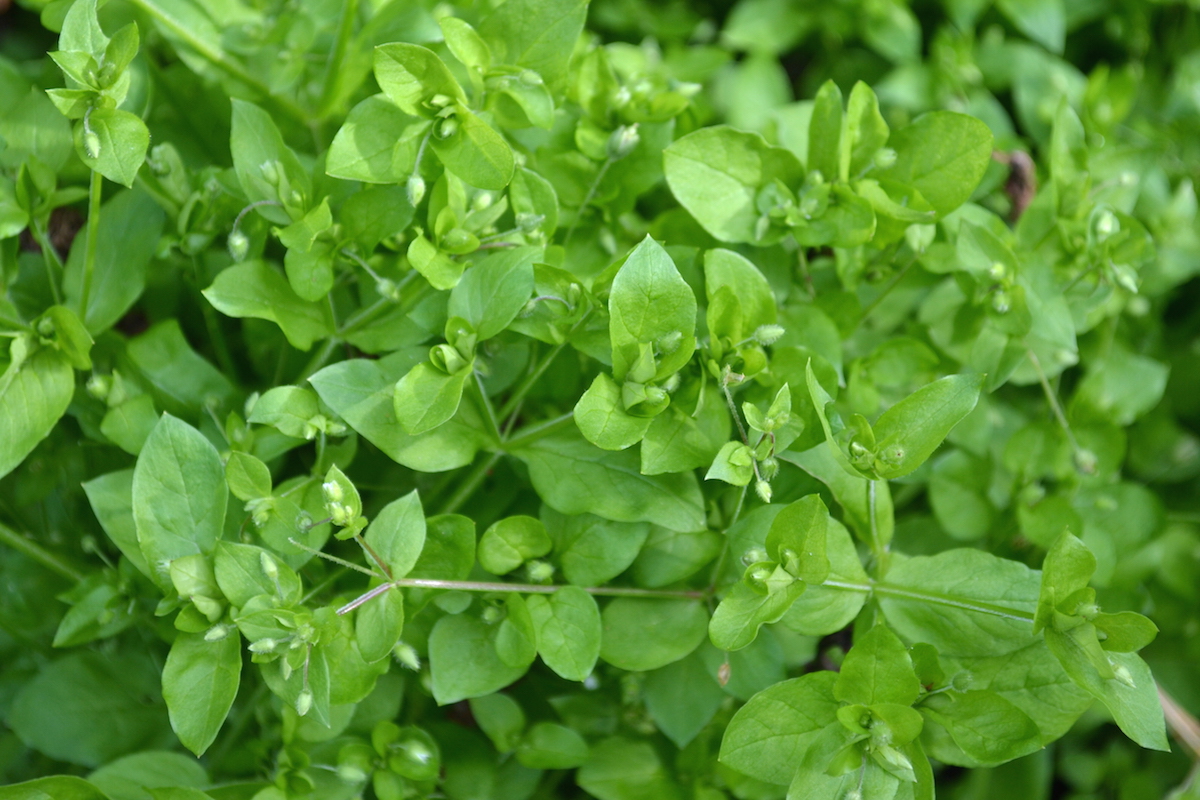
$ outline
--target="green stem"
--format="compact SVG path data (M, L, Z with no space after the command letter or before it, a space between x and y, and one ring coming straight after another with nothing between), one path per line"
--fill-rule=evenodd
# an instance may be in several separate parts
M87 223L87 235L80 304L80 319L86 321L97 252L103 178L99 172L93 170L91 174Z
M497 412L497 417L503 419L510 415L522 401L530 389L534 386L565 346L565 343L554 346L526 377L504 404Z
M30 558L50 570L69 580L79 582L86 576L70 563L44 548L32 540L21 535L7 526L0 524L0 542Z
M269 86L219 49L211 46L191 30L186 23L172 16L157 3L152 0L131 0L132 4L154 19L167 31L227 75L247 85L295 121L307 125L308 121L307 114L300 106L290 99L273 95Z
M980 613L1020 622L1034 622L1035 614L1021 610L957 597L893 586L883 583L856 583L828 580L821 585L832 588L919 601L942 606Z
M565 247L570 241L576 228L581 220L584 212L594 198L599 186L609 169L616 160L610 155L606 159L589 188L587 193L583 201L577 210L575 218L572 222L564 239L563 246Z
M557 585L525 584L515 583L442 580L413 578L402 578L373 588L339 609L337 614L346 614L393 588L415 588L483 592L499 592L533 594L553 594L565 587ZM598 596L685 599L704 599L704 593L700 591L682 590L659 590L628 587L580 587L590 594Z
M337 336L326 339L318 350L310 359L302 371L296 383L302 382L310 377L323 367L332 355L336 348L341 342Z
M0 326L2 326L16 330L28 332L32 332L33 328L31 326L16 319L0 314Z
M473 383L477 392L492 434L498 443L504 439L500 429L495 411L492 403L486 392L481 374L478 371L472 370L474 379Z
M62 304L62 299L59 286L59 281L64 271L64 266L57 252L51 244L48 236L35 221L31 221L30 228L33 237L41 249L53 300L57 304Z
M487 457L479 461L454 493L443 506L440 513L445 514L455 513L474 493L486 477L488 473L503 456L502 452L489 453Z
M863 323L872 312L896 287L903 279L916 261L915 257L905 264L892 280L867 306L863 311L859 320L859 326Z
M336 39L327 62L320 98L318 104L318 113L322 118L328 114L337 90L338 80L354 29L354 25L358 15L358 0L344 0Z
M540 439L565 427L573 421L573 412L568 412L560 416L520 430L516 435L511 437L504 442L504 449L509 452L527 446Z
M1031 361L1048 402L1058 422L1064 431L1074 452L1078 453L1081 449L1076 439L1059 401L1044 372L1036 355L1032 350L1027 348L1027 356Z

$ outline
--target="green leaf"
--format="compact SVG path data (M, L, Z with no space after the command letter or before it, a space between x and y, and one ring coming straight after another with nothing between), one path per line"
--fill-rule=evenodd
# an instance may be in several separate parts
M849 177L841 173L840 166L842 146L843 120L843 96L835 81L828 80L820 88L815 96L813 110L809 128L807 166L810 171L819 171L826 181L832 181L838 179L845 180Z
M277 386L267 391L255 401L246 420L251 423L271 426L285 435L297 438L310 439L314 437L316 432L312 420L319 412L318 398L313 392L294 386Z
M403 633L405 621L404 594L398 589L391 589L355 610L355 639L362 658L368 663L375 663L387 658Z
M231 401L235 391L230 379L193 350L183 334L179 321L173 318L162 321L126 344L126 353L140 374L151 386L157 403L175 416L199 415L203 408L222 405Z
M473 364L468 364L457 372L449 375L426 362L418 364L396 383L394 394L394 406L395 416L407 433L414 436L430 431L451 419L458 410L466 380L473 375Z
M872 166L875 155L888 141L890 130L880 111L876 95L866 83L858 80L852 88L847 104L846 119L846 134L848 141L849 159L849 178L855 178L862 174Z
M1058 627L1055 623L1056 612L1060 611L1069 615L1075 613L1073 608L1059 608L1072 596L1087 588L1096 568L1096 559L1084 543L1068 531L1064 531L1056 540L1044 559L1033 631L1035 633L1047 627Z
M894 517L892 500L888 482L875 481L874 521L872 525L871 502L870 494L872 481L851 474L838 463L836 456L837 451L832 444L822 444L800 453L792 451L783 454L781 458L795 464L826 485L843 509L845 519L854 530L860 540L870 542L876 535L885 544L892 540L894 529Z
M283 204L288 210L271 205L259 206L256 211L271 222L286 225L302 214L312 193L311 179L294 152L286 145L276 123L268 113L254 104L234 98L232 102L232 118L230 140L230 150L238 180L249 201L253 202L270 201ZM293 190L299 193L301 199L297 202L290 195Z
M829 513L819 495L810 495L787 506L776 516L766 540L766 546L768 555L806 583L812 585L819 585L825 581L830 571L830 561L826 554L827 530L830 520Z
M1026 714L1000 695L989 691L966 691L931 696L922 703L919 709L924 716L945 728L958 747L979 765L994 765L1004 763L1036 751L1042 746L1041 735L1037 726Z
M777 310L775 296L769 283L756 266L742 255L729 250L718 248L706 252L704 258L705 291L709 305L708 322L710 334L732 338L734 344L751 335L760 325L773 324L777 321ZM727 288L737 300L741 311L742 325L732 330L721 329L713 315L713 300L721 288Z
M376 514L364 533L364 539L369 547L376 553L391 570L391 578L398 579L406 576L418 561L426 540L426 521L417 490L413 490L399 499L392 501Z
M911 705L920 694L921 688L906 647L887 625L877 625L856 640L841 666L838 679L833 688L834 697L844 702L871 705L878 703L894 703L904 706Z
M493 574L502 575L509 573L529 560L543 556L550 552L553 545L543 523L537 518L520 515L500 519L488 528L480 539L477 550L477 556L482 567Z
M273 484L269 468L259 459L247 453L235 451L230 454L225 466L226 479L231 492L240 500L247 501L271 496Z
M757 241L756 226L759 215L756 203L759 188L777 179L789 186L801 183L802 167L794 155L786 149L768 146L760 135L740 132L727 127L718 126L698 130L679 139L664 151L663 160L667 181L676 198L711 235L722 241L752 243Z
M599 800L682 800L684 794L662 763L655 749L649 742L633 740L614 736L600 741L592 746L591 756L575 775L580 787Z
M983 122L967 115L946 111L936 111L924 115L911 124L892 133L888 145L897 152L896 163L874 176L881 180L891 180L914 190L936 210L940 219L970 198L990 162L993 145L991 132Z
M956 375L946 377L925 386L890 408L875 422L874 429L876 443L876 470L883 479L892 479L904 476L923 464L942 442L953 427L975 408L984 379L983 375Z
M179 787L198 788L211 785L211 781L205 770L194 757L175 752L149 750L129 755L105 765L88 776L88 781L111 798L134 796L143 788Z
M146 442L135 466L133 480L133 512L139 544L156 581L162 587L169 586L168 567L173 559L195 554L211 554L224 526L228 492L220 456L210 442L196 429L169 414L164 414Z
M394 385L413 365L412 353L401 352L379 361L364 359L351 359L326 367L308 380L320 396L346 423L395 461L410 468L430 472L446 471L469 464L486 439L479 427L471 424L478 416L469 404L462 404L457 415L444 425L419 436L408 435L397 422L394 409Z
M687 657L649 673L646 677L643 692L646 708L657 727L680 748L686 747L709 722L727 696L720 686L709 675L700 654L696 652Z
M997 0L997 7L1022 33L1055 53L1062 53L1068 21L1066 9L1062 0Z
M433 109L428 102L439 94L450 100L465 101L466 97L461 87L439 57L430 50L419 45L404 43L392 43L376 47L374 53L374 73L381 89L399 108L409 115L421 117L431 117Z
M165 219L162 209L147 192L136 189L117 193L101 207L102 224L98 230L91 291L84 322L90 332L97 334L112 327L129 309L140 296L146 284L149 264L155 255ZM63 278L64 290L68 304L78 309L81 300L86 244L86 236L76 237L77 245L72 247Z
M236 697L240 679L241 667L240 637L236 634L217 641L206 641L203 635L180 633L172 646L162 672L163 695L168 707L172 727L183 744L199 756L212 744Z
M31 680L24 681L13 697L6 715L6 725L28 746L57 761L96 767L169 735L158 698L156 666L146 657L120 651L108 654L82 650L46 663ZM60 713L47 714L47 709L57 709Z
M474 720L501 753L511 752L515 749L526 726L526 717L519 704L508 695L497 693L470 699L469 704Z
M736 713L729 723L722 740L719 756L720 761L736 770L769 783L784 785L791 783L797 762L824 728L835 723L838 704L833 695L833 687L838 675L828 671L820 671L779 683L757 694Z
M261 261L250 261L234 265L222 271L203 294L217 310L231 317L264 319L278 324L291 345L302 350L310 349L314 341L325 338L334 332L333 318L328 303L307 302L298 296L283 276L275 269Z
M999 655L1027 647L1032 641L1032 617L1037 604L1039 575L1023 564L976 550L955 549L932 556L913 557L897 564L888 572L883 586L876 589L880 606L890 627L907 640L932 644L942 655L976 657Z
M136 529L132 511L132 486L134 469L127 469L104 474L82 484L94 514L108 536L121 552L140 572L149 577L150 571L137 539Z
M687 656L703 641L707 627L707 614L701 604L696 601L652 598L622 598L611 600L602 613L603 631L599 656L617 668L635 671L645 671L659 668Z
M103 32L98 20L96 0L80 0L71 6L63 19L59 40L59 49L66 51L81 51L89 54L98 61L102 60L110 40Z
M592 514L564 515L547 506L542 506L541 517L552 540L555 555L568 582L577 586L599 586L613 579L632 564L650 535L652 526L646 523L629 523L615 522Z
M567 65L584 26L588 5L587 0L510 0L500 6L480 24L480 32L489 41L495 62L526 67L535 71L547 82L554 86L567 79Z
M83 125L76 126L76 150L84 164L110 180L131 188L145 159L150 140L149 131L142 119L132 113L118 109L96 108L88 118L89 124L99 141L99 145L95 152L89 152L83 141Z
M711 465L722 447L729 439L730 421L726 405L715 387L702 387L703 399L696 402L699 407L694 416L680 408L680 395L676 394L668 408L653 418L642 440L640 469L644 475L682 472Z
M402 111L382 93L362 100L349 113L330 145L325 164L326 174L337 178L382 184L403 183L413 171L420 142L429 129L428 123L422 123L416 118Z
M548 595L530 595L526 602L536 631L538 651L546 665L566 680L582 681L590 675L600 654L601 644L601 616L593 597L582 589L567 585Z
M456 17L447 16L437 20L447 46L458 60L466 67L481 71L488 69L492 62L492 56L487 44L470 24Z
M656 376L662 378L674 373L689 361L695 349L694 333L696 313L696 301L691 289L681 276L668 253L648 235L628 256L614 278L609 298L610 334L613 350L614 378L625 381L627 372L638 357L640 343L653 345L658 359Z
M458 124L452 134L444 138L436 134L429 139L430 145L448 171L472 186L483 189L498 190L505 188L514 176L515 159L511 148L504 137L479 117L465 108L460 107L451 119Z
M622 401L622 388L606 373L600 373L579 400L574 407L574 418L579 430L588 441L605 450L623 450L641 441L655 418L634 416L627 412Z
M1163 714L1157 686L1148 665L1134 653L1107 653L1106 657L1115 677L1104 677L1098 672L1088 651L1095 641L1095 633L1090 625L1083 625L1064 632L1047 628L1045 632L1046 644L1075 683L1105 705L1123 732L1142 747L1164 751L1169 750Z
M67 776L50 776L0 787L0 800L108 800L108 796L91 783L79 777Z
M497 653L496 638L498 626L489 625L472 614L446 615L435 624L429 638L429 653L433 695L440 706L464 699L489 694L511 684L525 673L528 665L513 666L504 662Z
M586 741L572 729L556 723L546 722L538 722L531 727L517 749L516 754L517 760L526 767L537 769L572 769L580 766L588 760L589 751Z
M480 342L490 339L506 329L526 305L534 290L534 277L533 262L540 258L540 248L517 247L500 251L488 256L465 272L461 280L451 291L447 311L448 316L461 318L472 324Z
M718 606L709 623L709 636L713 644L723 650L733 651L745 647L755 640L761 625L778 621L787 613L793 602L805 592L806 584L795 579L780 566L767 563L761 566L751 566L750 570L762 570L766 572L765 578L756 581L759 585L751 586L747 580L736 583Z
M604 518L622 522L650 522L672 530L687 532L705 529L705 516L698 482L692 473L646 476L640 473L637 455L628 451L608 452L595 447L576 434L560 434L543 438L512 453L528 466L535 490L549 506L564 514L593 513Z
M21 362L14 358L0 378L0 478L12 472L51 431L66 411L74 392L75 385L74 372L65 355L51 348L42 348Z
M810 584L801 596L794 601L782 621L784 625L801 634L812 636L824 636L840 630L853 621L867 600L867 593L823 584ZM824 548L829 564L828 581L867 587L869 581L847 528L831 518L825 527L826 538Z
M241 608L255 598L266 594L286 608L300 602L302 590L299 576L276 556L263 548L252 545L223 541L219 541L215 549L214 568L215 579L221 591L233 606Z

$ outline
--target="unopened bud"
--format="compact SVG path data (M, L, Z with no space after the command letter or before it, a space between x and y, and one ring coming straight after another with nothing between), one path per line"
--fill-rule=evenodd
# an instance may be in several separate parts
M721 686L727 685L731 677L732 669L731 665L729 661L724 661L718 669L718 681Z
M377 292L383 297L393 302L399 302L401 298L401 294L395 282L387 278L379 278L376 282L375 287Z
M765 480L758 480L755 484L755 489L756 493L763 502L768 504L771 502L772 494L771 484Z
M519 76L519 80L523 83L529 86L537 86L543 84L543 80L540 74L535 71L526 69Z
M299 694L295 702L295 710L299 716L304 716L311 710L314 700L313 693L308 689L304 689Z
M92 130L87 130L83 133L82 142L85 153L90 159L98 159L101 153L101 141L99 136Z
M261 175L265 182L273 186L277 186L281 177L281 171L279 162L274 160L263 161L259 168Z
M356 784L365 782L368 778L367 773L360 767L356 765L347 763L339 765L336 770L339 779L346 783Z
M269 578L273 580L277 579L279 575L279 570L273 558L266 551L260 551L260 565L265 575Z
M999 314L1006 314L1011 308L1011 299L1009 293L1001 289L994 294L991 301L991 305L994 311Z
M1120 230L1120 223L1116 216L1110 211L1105 210L1098 215L1094 227L1096 238L1100 243L1104 241Z
M641 140L638 131L638 123L630 125L618 127L610 136L607 143L607 154L610 159L615 160L625 157L635 149Z
M250 644L248 648L251 652L264 654L274 652L278 644L276 640L272 638L263 638Z
M249 238L245 233L240 230L234 230L229 235L227 241L227 247L231 258L236 262L242 262L247 256L250 244Z
M539 560L534 560L527 563L527 572L531 582L542 584L550 581L554 573L554 567L550 562Z
M457 132L459 125L458 121L454 117L449 117L438 123L437 136L441 139L446 139L451 137Z
M421 665L419 656L414 648L405 642L401 641L394 646L392 652L393 658L403 666L411 670L415 671L419 670Z
M1097 471L1098 465L1098 458L1093 451L1086 449L1077 449L1074 454L1074 461L1076 469L1081 473L1085 475L1093 475Z
M108 397L112 387L112 380L110 376L97 374L93 374L87 382L86 387L88 394L94 398L103 401Z
M426 184L423 178L419 174L413 173L408 179L406 186L406 191L408 202L414 207L418 205L424 197L426 192Z
M322 484L322 489L326 502L332 504L340 503L344 498L344 491L338 482L334 481L327 481Z
M1001 261L995 261L988 269L988 274L991 279L998 281L1003 280L1007 273L1007 268Z
M756 547L748 549L744 552L741 558L742 563L747 566L767 560L769 556L765 549L760 547Z
M897 153L894 149L885 147L880 149L875 155L873 159L875 166L881 169L887 169L894 165L897 159Z
M211 627L204 635L204 640L208 642L213 642L225 639L229 634L231 629L229 625L222 624Z
M759 344L766 345L771 345L778 341L784 335L785 330L782 326L775 324L760 325L756 330L753 337Z
M1130 688L1136 688L1136 684L1130 671L1125 665L1113 664L1114 679L1126 686Z

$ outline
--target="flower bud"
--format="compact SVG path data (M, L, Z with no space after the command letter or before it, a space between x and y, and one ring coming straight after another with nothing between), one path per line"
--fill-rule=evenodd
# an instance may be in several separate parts
M327 481L322 484L322 489L325 501L330 504L336 504L341 502L344 498L344 492L338 481Z
M897 152L892 148L885 147L877 151L873 159L874 165L880 169L887 169L894 165L897 159Z
M554 566L548 562L540 560L529 561L526 568L529 578L532 582L541 584L549 582L553 576L554 572Z
M112 387L112 380L109 375L93 374L87 382L86 388L89 395L98 400L104 401L108 396Z
M269 579L274 580L278 579L279 571L274 559L265 551L260 551L260 565L264 573Z
M759 562L766 561L769 557L765 549L760 547L757 547L748 549L744 552L741 558L742 563L746 566Z
M208 642L215 642L225 639L231 631L231 626L223 624L212 626L205 634L203 639Z
M640 141L640 136L638 132L638 123L626 126L619 126L610 136L607 143L607 154L610 159L617 160L626 156L636 148Z
M771 484L765 480L758 480L755 484L755 489L756 493L763 502L768 504L771 502L772 494Z
M281 166L278 161L272 160L267 160L262 163L259 168L262 177L264 181L273 186L277 186L281 178Z
M89 158L94 160L99 158L101 151L101 141L99 136L93 131L89 129L84 132L82 138L82 142L85 153Z
M229 235L227 241L227 247L231 258L236 262L242 262L247 256L250 244L250 240L246 234L240 230L234 230Z
M459 123L455 118L449 117L438 123L437 134L438 138L443 139L447 139L451 137L458 131Z
M1004 279L1007 273L1007 268L1001 261L995 261L988 269L988 276L994 280L999 281Z
M273 652L277 649L278 642L272 638L263 638L250 644L248 648L252 653L260 653L264 654Z
M758 327L755 331L753 337L759 344L768 346L773 344L779 340L784 334L785 330L782 326L775 324L766 324Z
M403 666L411 670L415 671L419 670L421 665L419 657L415 649L410 645L402 641L393 646L392 654L394 659Z
M311 710L314 700L313 693L307 688L300 692L295 702L295 710L299 716L304 716Z
M387 278L379 278L376 282L375 287L377 292L383 297L393 302L399 302L401 298L401 294L395 282Z
M426 184L423 178L417 173L413 173L408 179L406 186L406 191L408 202L414 207L418 205L424 197L426 192Z
M1092 475L1096 473L1098 466L1098 458L1093 451L1086 449L1077 449L1074 454L1074 463L1077 470L1084 475Z

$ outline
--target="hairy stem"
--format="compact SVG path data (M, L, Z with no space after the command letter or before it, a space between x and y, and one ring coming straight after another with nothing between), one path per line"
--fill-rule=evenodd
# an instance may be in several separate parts
M103 177L94 169L91 173L86 235L87 236L80 303L80 319L86 322L97 252Z
M414 588L437 589L476 592L494 592L536 594L553 594L564 587L559 585L526 584L514 583L442 580L413 578L402 578L375 587L339 609L337 613L344 615L394 588ZM578 587L591 594L597 596L687 599L703 599L704 593L700 591L643 589L632 587Z

